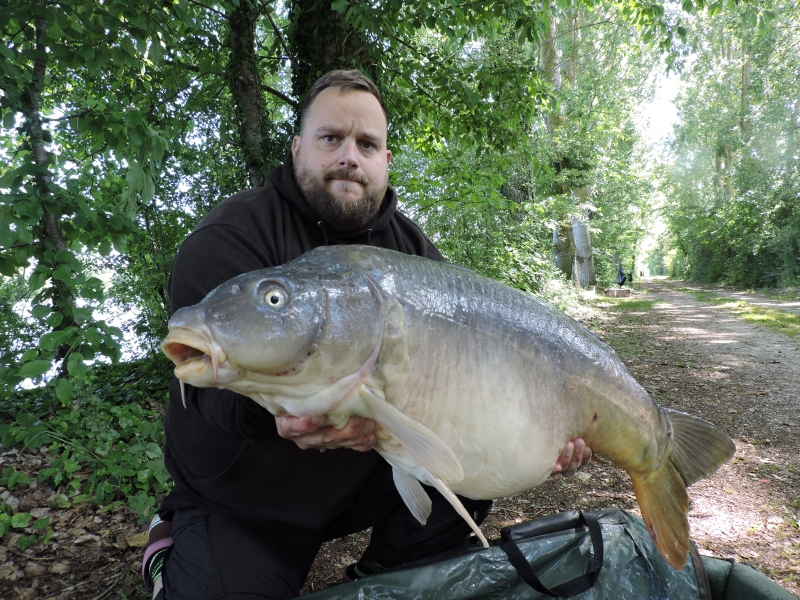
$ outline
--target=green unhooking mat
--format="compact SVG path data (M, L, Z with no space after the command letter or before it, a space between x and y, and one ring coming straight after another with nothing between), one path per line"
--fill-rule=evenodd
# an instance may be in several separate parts
M790 600L794 597L767 577L744 565L709 557L700 557L695 551L682 571L676 571L663 560L654 547L641 519L616 508L582 514L572 511L544 517L502 529L500 540L493 540L488 549L477 547L433 557L303 596L303 600L374 599L409 600L455 600L460 599L537 600L555 597L560 598L626 600L668 599L733 600Z

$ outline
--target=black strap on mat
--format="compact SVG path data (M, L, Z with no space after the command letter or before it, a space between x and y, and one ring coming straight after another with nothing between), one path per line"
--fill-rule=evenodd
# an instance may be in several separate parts
M712 600L712 596L711 587L705 567L696 545L691 541L690 554L693 565L698 585L699 600Z
M498 544L507 554L511 563L525 582L538 592L552 597L563 598L569 598L590 589L594 584L603 566L603 540L600 526L595 516L589 513L580 515L589 530L593 549L593 568L586 573L567 582L549 589L538 578L530 564L513 540L502 539L498 540Z

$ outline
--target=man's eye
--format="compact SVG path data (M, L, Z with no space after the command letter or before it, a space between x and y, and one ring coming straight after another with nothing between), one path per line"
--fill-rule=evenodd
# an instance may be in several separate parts
M328 136L324 136L323 139L324 141L330 143L334 143L336 140L336 136L332 135L326 135Z
M363 141L365 142L361 142L361 147L367 150L369 150L373 149L377 146L371 142Z

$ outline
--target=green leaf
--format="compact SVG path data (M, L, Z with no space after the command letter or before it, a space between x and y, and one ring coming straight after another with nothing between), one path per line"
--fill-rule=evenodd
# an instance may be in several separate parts
M43 335L40 340L39 346L44 350L54 350L62 344L72 335L78 330L74 327L69 327L62 330L53 331Z
M11 517L11 527L21 529L28 527L31 519L30 513L24 512L19 512Z
M331 10L339 13L344 14L350 6L350 0L335 0L331 5Z
M44 284L47 278L47 274L43 272L34 272L30 277L28 282L30 290L35 291L41 288Z
M10 527L11 518L8 514L4 512L0 512L0 539L9 531Z
M160 40L154 38L148 51L148 57L155 66L159 65L163 58L163 50L161 46Z
M149 174L145 174L144 179L144 186L142 194L142 204L149 204L152 199L153 199L155 191L155 186L153 181Z
M140 515L145 516L155 505L155 499L143 491L139 491L134 495L128 497L128 502L130 509Z
M73 307L73 317L76 323L84 323L91 320L94 308L89 307Z
M81 378L85 376L91 369L81 361L69 361L67 365L67 370L70 375L76 378Z
M31 315L38 319L43 319L51 313L51 307L39 304L32 306Z
M67 496L63 493L57 495L53 502L55 506L61 509L65 509L70 507L70 502Z
M65 406L70 404L74 396L74 391L72 383L66 379L58 379L56 383L56 395L60 402Z
M35 360L25 364L17 373L17 376L22 377L23 379L39 377L49 371L52 366L52 362L47 360Z
M58 327L62 323L64 318L64 314L60 312L54 312L48 317L47 317L46 321L49 326L53 328Z
M7 130L12 130L15 126L16 120L16 116L14 111L10 110L6 112L6 113L3 119L3 128Z
M98 247L98 252L103 256L107 256L110 254L112 247L111 241L108 239L103 239L100 243Z
M133 44L128 37L122 37L120 41L120 46L129 56L134 57L138 57L138 54Z

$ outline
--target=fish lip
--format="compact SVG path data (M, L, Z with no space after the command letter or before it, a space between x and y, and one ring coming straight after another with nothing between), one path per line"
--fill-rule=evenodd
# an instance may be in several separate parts
M195 360L203 355L210 356L212 351L211 344L205 339L192 330L181 328L172 328L167 336L161 344L162 352L178 367L191 360Z

